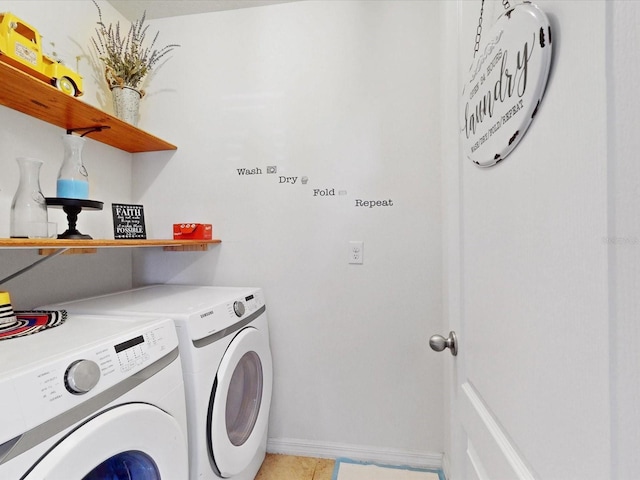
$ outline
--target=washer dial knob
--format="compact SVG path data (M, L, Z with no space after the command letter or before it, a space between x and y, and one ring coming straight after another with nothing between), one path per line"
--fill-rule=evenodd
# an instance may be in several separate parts
M68 391L74 394L85 394L95 387L99 380L101 374L99 366L91 360L82 359L72 363L67 369L65 373L65 385Z
M245 311L245 307L243 302L241 301L235 301L233 305L234 311L237 317L242 317L243 314L244 316Z

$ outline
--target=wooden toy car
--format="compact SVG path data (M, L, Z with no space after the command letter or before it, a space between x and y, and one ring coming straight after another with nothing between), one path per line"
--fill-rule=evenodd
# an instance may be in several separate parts
M76 97L82 95L83 81L79 74L63 64L45 55L42 50L42 37L37 30L9 12L0 14L0 60L37 78L54 86L65 93Z

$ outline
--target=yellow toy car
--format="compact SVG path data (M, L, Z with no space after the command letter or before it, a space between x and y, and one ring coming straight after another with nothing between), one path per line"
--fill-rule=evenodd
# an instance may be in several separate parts
M38 31L11 13L0 13L0 60L37 78L54 86L66 94L77 97L83 95L83 83L82 76L63 64L45 55L42 50L42 38Z

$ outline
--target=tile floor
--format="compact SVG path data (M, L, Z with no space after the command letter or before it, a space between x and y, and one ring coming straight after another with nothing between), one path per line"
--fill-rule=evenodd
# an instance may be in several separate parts
M335 464L335 460L297 456L274 454L267 454L262 466L257 475L255 480L331 480Z

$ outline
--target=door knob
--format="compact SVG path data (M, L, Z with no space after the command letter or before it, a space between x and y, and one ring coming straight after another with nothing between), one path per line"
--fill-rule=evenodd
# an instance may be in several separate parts
M435 351L439 352L444 350L445 348L449 348L452 355L455 356L457 355L457 337L454 331L450 331L449 336L446 338L440 335L434 335L430 338L429 343L430 347Z

